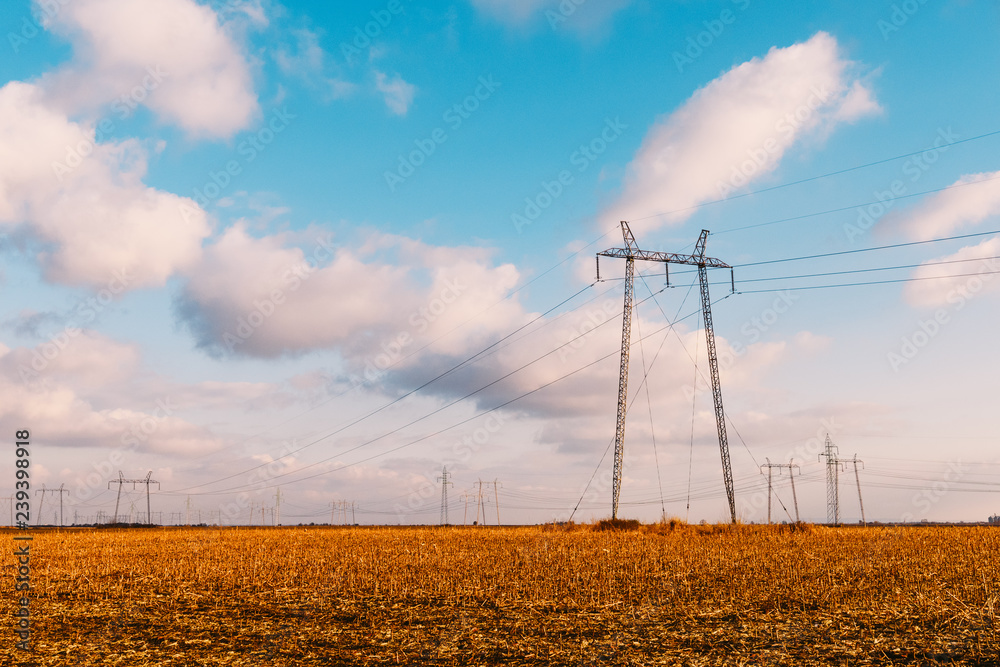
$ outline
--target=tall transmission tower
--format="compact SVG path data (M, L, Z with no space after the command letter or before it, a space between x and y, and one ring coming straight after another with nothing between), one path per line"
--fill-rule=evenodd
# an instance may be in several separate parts
M443 466L441 476L436 479L442 482L442 489L441 506L440 521L441 525L449 525L448 508L448 496L447 492L448 486L454 484L449 479L449 474L445 465Z
M827 520L830 525L840 525L839 492L839 471L842 463L839 457L839 449L832 441L828 433L825 442L824 452L818 456L826 458L827 498Z
M634 296L634 260L662 262L669 282L669 263L697 266L698 271L712 386L724 480L732 523L736 523L736 508L732 472L722 397L718 360L715 343L707 272L709 268L724 268L732 270L731 266L717 259L706 257L705 252L709 230L702 230L692 255L647 251L639 249L627 221L621 221L625 248L614 248L597 253L597 277L600 281L599 256L626 259L622 344L620 369L612 496L612 520L617 518L621 486L627 406L627 387L630 344L631 318Z

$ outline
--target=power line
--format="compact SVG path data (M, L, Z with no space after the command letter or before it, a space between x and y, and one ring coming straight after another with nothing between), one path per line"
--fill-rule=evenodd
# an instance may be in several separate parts
M790 182L735 195L730 197L713 200L687 207L659 213L639 218L634 218L634 222L695 210L708 206L768 192L847 173L915 156L931 150L937 150L990 137L1000 134L1000 130L996 130L939 146L935 146L838 170Z
M810 278L876 272L917 268L982 261L983 262L1000 259L1000 256L991 256L987 257L979 257L967 259L938 261L915 264L884 267L876 267L850 270L788 276L782 276L748 279L741 279L741 283L765 282L778 280Z
M863 248L797 257L770 260L734 265L734 268L740 268L770 264L821 258L873 251L899 248L903 247L971 238L1000 234L1000 229L990 231L930 239L920 241L906 242L881 246Z
M493 407L482 411L451 425L380 453L335 468L294 480L296 483L328 474L364 463L419 443L497 411L566 379L619 354L621 350L617 349L580 367ZM529 362L500 378L430 413L412 421L408 424L327 458L291 471L272 477L270 481L296 474L330 461L344 454L354 451L371 444L461 402L543 359L607 323L615 321L610 319L575 338ZM246 489L248 485L241 485L217 491L196 493L193 495L222 495ZM645 336L647 339L668 330L677 323L695 315L695 311ZM257 488L269 488L276 485L265 485Z
M921 281L968 277L992 275L1000 273L1000 271L984 271L976 273L955 274L940 276L912 277L903 279L894 279L878 281L868 281L853 283L805 286L755 290L740 290L738 294L768 293L788 291L850 287L868 286L888 284L915 282Z
M870 201L862 203L827 210L764 222L719 231L715 234L722 234L758 228L783 223L796 221L860 208L877 204L885 204L880 201ZM996 180L1000 180L1000 175L989 178L963 183L957 183L939 188L901 195L894 197L893 201L937 193L974 185L986 183Z
M435 382L454 372L478 358L485 355L487 351L493 348L578 296L596 284L592 283L535 318L494 342L490 345L413 389L385 404L317 439L282 455L276 461L300 452L356 425L415 394ZM250 473L274 462L270 461L204 484L197 485L176 490L176 494L187 490L209 486Z

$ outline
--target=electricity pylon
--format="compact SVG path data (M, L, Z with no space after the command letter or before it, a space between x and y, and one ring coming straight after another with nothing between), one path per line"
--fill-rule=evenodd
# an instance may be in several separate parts
M864 462L858 459L856 453L854 457L851 461L853 463L858 493L862 524L866 526L866 522L862 497L858 472L858 464L861 463L864 468Z
M63 495L70 492L63 487L66 485L62 483L59 489L49 490L53 493L58 493L60 498L59 517L59 527L63 527Z
M771 511L772 505L771 501L772 493L772 470L778 467L780 475L780 469L787 468L789 469L792 491L796 517L796 524L800 521L796 494L794 484L794 480L793 469L799 467L796 463L795 465L791 459L789 463L783 464L773 464L766 458L767 463L760 467L768 469L768 524L771 525Z
M600 256L626 259L622 344L621 354L612 497L612 519L617 518L621 485L627 403L627 388L631 322L634 294L634 260L660 262L664 264L669 284L669 263L697 266L698 271L713 393L724 480L732 523L737 523L734 490L722 397L718 361L715 343L707 269L712 268L724 268L732 270L731 266L720 260L704 256L709 230L702 230L692 255L647 251L639 249L627 222L622 220L621 224L625 247L611 249L597 253L597 277L600 281L599 260Z
M449 525L448 508L448 502L447 487L454 484L449 479L449 474L445 465L443 467L441 476L436 479L442 482L442 487L441 508L440 521L441 525Z
M827 515L828 523L832 525L839 525L840 521L839 498L839 471L843 462L838 458L839 450L827 433L824 451L818 458L826 457L827 475Z
M37 496L40 492L42 495L41 500L39 506L38 517L36 520L36 525L41 525L40 523L42 515L42 508L44 504L45 494L51 490L46 489L45 484L43 484L41 489L35 491Z
M152 517L150 509L150 490L149 488L151 484L157 484L159 490L159 482L151 479L151 470L144 479L124 479L123 473L119 470L119 478L108 482L109 489L111 484L119 484L116 500L116 506L114 518L114 523L118 523L118 515L122 486L126 483L133 483L133 489L139 484L145 484L146 488L147 502L147 523L151 525L152 521Z

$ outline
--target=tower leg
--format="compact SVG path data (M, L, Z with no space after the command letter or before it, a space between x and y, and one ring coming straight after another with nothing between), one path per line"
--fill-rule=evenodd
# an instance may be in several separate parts
M617 518L622 476L626 416L627 408L627 391L631 322L631 316L634 292L634 257L626 257L625 289L623 317L623 324L617 417L614 458L613 493L612 506L612 520Z
M703 264L699 264L698 269L701 289L702 305L708 353L708 357L712 383L713 395L724 480L732 524L737 522L732 472L722 397L720 376L715 342L708 281L707 267Z

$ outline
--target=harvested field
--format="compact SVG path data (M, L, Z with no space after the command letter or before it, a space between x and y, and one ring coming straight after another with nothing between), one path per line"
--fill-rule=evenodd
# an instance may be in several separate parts
M12 629L3 645L4 664L69 665L798 665L941 664L996 665L1000 651L996 620L1000 531L982 527L829 528L806 526L688 526L679 524L600 532L588 526L521 528L336 528L73 530L32 532L32 659L15 651ZM14 607L13 585L6 586L7 605Z

